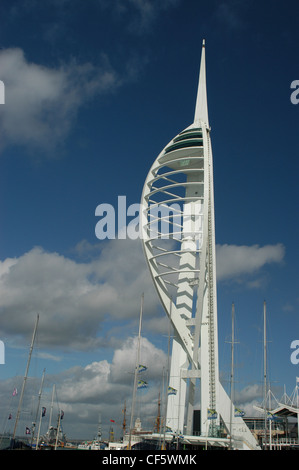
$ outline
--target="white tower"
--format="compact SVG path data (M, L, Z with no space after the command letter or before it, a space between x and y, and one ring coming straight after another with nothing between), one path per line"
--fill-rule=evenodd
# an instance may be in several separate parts
M156 159L149 172L143 187L141 225L143 246L148 265L156 288L163 306L174 328L169 384L166 425L176 433L191 434L196 385L200 383L201 436L216 437L220 420L229 428L231 402L219 381L217 315L216 272L213 176L213 165L207 102L205 58L205 45L203 41L198 89L194 119L193 123L169 142ZM234 418L233 430L254 447L256 443L242 418Z

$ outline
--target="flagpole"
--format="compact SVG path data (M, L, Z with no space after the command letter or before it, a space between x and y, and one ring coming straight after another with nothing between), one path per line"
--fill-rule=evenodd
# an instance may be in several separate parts
M141 305L139 323L139 330L138 337L137 352L135 368L134 380L133 395L132 401L131 416L130 422L129 443L129 450L131 450L131 440L132 430L133 424L135 403L136 397L137 381L137 377L140 360L140 348L141 334L142 318L143 310L144 298L144 294L142 294L141 299Z
M37 317L33 334L30 348L28 360L22 387L19 403L16 418L13 434L12 441L13 446L14 442L18 423L21 410L24 392L28 374L30 362L34 344L37 328L39 319L39 315L37 315Z

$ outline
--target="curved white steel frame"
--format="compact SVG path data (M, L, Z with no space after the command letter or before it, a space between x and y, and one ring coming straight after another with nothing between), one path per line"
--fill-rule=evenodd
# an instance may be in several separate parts
M229 423L230 413L230 401L219 382L216 285L213 166L207 106L205 62L205 46L203 42L199 82L194 122L169 142L156 159L149 172L144 185L141 203L142 207L141 224L143 248L151 274L162 304L174 328L169 384L170 392L168 396L166 425L174 432L191 434L196 381L200 378L201 426L201 435L214 436L221 416L224 422ZM209 410L216 410L217 419L210 419ZM239 424L246 427L242 419L236 418ZM186 387L189 379L189 391Z

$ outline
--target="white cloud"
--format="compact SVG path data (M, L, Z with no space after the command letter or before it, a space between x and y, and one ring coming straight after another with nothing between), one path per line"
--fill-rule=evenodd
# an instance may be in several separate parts
M235 400L238 405L237 406L241 408L245 413L246 417L255 417L253 416L261 417L261 413L254 407L260 407L263 397L263 386L256 384L250 384L245 387L241 390L235 392Z
M251 401L257 400L261 398L263 393L262 386L257 384L252 384L247 386L243 389L238 392L236 392L236 398L238 402L244 403L253 402Z
M109 92L117 88L121 82L115 71L111 67L107 56L102 56L102 66L95 66L90 63L79 64L74 61L68 64L64 64L57 68L52 68L30 62L26 58L22 49L18 48L0 50L0 62L1 78L5 85L6 104L1 108L0 121L1 137L2 145L14 144L34 148L53 151L56 145L62 142L67 135L79 109L84 104L91 98L99 94Z
M150 276L139 240L113 240L93 246L85 242L78 245L81 257L86 251L89 257L85 262L72 259L57 253L47 253L41 248L35 248L18 258L8 258L0 263L0 306L2 335L14 338L31 335L36 313L40 314L39 338L42 345L86 350L118 344L119 338L132 326L132 322L138 323L141 294L145 293L144 324L148 331L167 334L168 326ZM235 246L224 245L217 248L217 260L218 280L237 280L249 274L258 278L261 269L268 264L281 262L284 254L283 245L265 246Z
M282 244L260 246L258 245L246 246L226 245L217 245L217 276L218 280L224 280L229 279L238 280L245 275L258 273L265 265L273 263L279 263L283 261L285 250Z
M96 400L112 393L109 383L110 369L110 364L105 360L89 364L85 367L76 367L68 371L67 377L64 377L59 388L59 396L62 401L66 403L92 403Z
M88 262L78 262L57 253L47 253L41 248L35 248L16 259L7 259L0 263L0 298L1 328L3 336L9 335L16 338L20 335L31 334L36 314L40 313L39 332L40 345L59 346L86 350L108 345L113 341L110 328L116 327L121 320L138 319L141 295L144 291L147 314L154 316L159 304L158 298L152 286L139 242L124 240L107 243L97 257ZM106 332L100 332L106 326Z
M127 422L131 409L134 375L137 347L137 337L127 339L119 349L115 350L111 363L105 360L91 363L84 367L76 367L65 372L56 377L61 405L69 414L69 421L78 422L78 414L83 421L88 424L92 423L96 426L99 411L101 414L102 422L105 428L112 417L120 427L122 420L122 411L125 400L127 405ZM142 375L144 380L148 382L148 390L145 392L149 405L142 408L141 417L144 423L156 410L153 404L157 401L159 392L162 386L163 378L163 367L166 363L165 353L157 348L145 338L141 338L141 362L149 368ZM140 402L140 392L138 396Z
M133 338L128 338L120 349L116 350L113 359L111 369L111 378L113 382L122 383L131 383L132 379L129 375L130 372L134 371L136 361L137 343L138 340L136 336ZM148 379L162 379L163 367L166 367L166 356L162 351L158 349L146 338L142 336L140 343L140 363L146 366L149 369L145 372Z

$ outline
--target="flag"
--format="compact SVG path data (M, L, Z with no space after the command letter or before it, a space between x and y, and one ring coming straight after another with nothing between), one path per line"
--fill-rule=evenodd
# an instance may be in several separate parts
M212 409L208 409L208 419L215 419L217 418L217 414L216 410Z
M140 380L139 380L137 385L137 389L140 389L147 388L148 384L147 382Z
M138 370L139 374L140 373L144 371L147 370L147 367L143 365L139 365Z
M46 414L46 408L44 407L42 407L42 416L43 418Z
M12 419L12 414L10 413L8 417L8 420Z
M31 434L30 430L27 426L26 429L26 435Z
M243 417L245 414L246 413L242 410L236 407L235 408L234 416L237 417Z
M116 423L115 422L115 420L111 419L110 418L110 422Z
M17 390L18 389L14 388L12 395L15 396L17 395Z
M168 395L175 395L177 394L177 390L172 387L169 386L168 389Z
M60 420L61 419L62 420L64 416L64 411L61 410Z
M269 411L267 413L267 420L276 420L277 418L274 414Z

